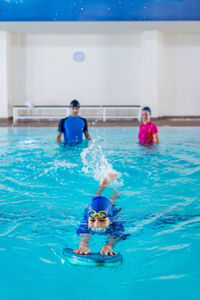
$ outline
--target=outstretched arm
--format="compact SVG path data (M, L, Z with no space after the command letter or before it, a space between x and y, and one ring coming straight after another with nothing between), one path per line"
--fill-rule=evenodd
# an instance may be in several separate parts
M82 234L82 236L79 247L78 249L74 251L74 253L79 254L86 255L90 253L92 251L87 247L89 246L89 242L90 238L89 234Z
M118 237L116 238L113 236L112 236L108 238L109 240L109 242L105 244L102 248L100 252L103 256L103 254L106 255L110 255L112 256L113 254L116 255L118 254L114 251L113 250L114 245L120 241L124 239Z
M115 193L110 197L110 200L114 206L116 203L116 201L118 197L119 193L118 189L117 191L113 192Z
M103 177L100 182L99 187L97 191L95 196L100 196L105 188L113 181L118 177L118 174L116 173L109 173Z

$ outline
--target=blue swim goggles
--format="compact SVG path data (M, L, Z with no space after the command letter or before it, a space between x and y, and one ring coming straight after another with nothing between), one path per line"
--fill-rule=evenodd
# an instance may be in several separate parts
M109 217L108 216L108 215L106 211L101 211L97 212L94 210L90 210L88 213L89 217L92 217L93 218L97 216L101 219Z

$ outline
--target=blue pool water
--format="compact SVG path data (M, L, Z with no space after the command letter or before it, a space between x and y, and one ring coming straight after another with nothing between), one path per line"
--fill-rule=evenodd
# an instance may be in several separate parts
M55 141L56 129L18 128L14 129L0 128L0 268L0 300L21 299L49 299L104 299L167 300L171 299L196 300L200 299L199 285L200 281L200 192L200 128L160 128L161 145L150 148L141 147L137 143L137 129L130 128L118 129L114 128L92 129L91 134L95 141L94 143L84 143L76 148L68 148L58 145ZM98 186L98 181L102 174L113 169L120 173L119 179L106 190L104 195L109 197L116 190L121 191L117 207L123 207L119 217L126 221L125 230L132 236L116 245L115 250L123 255L124 261L120 267L114 269L104 268L92 268L68 265L61 251L65 247L78 248L78 238L75 233L84 210ZM94 251L99 251L105 240L100 236L93 236L90 247Z

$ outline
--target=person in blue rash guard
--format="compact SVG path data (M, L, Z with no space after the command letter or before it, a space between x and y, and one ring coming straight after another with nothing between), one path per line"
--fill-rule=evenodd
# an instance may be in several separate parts
M111 201L101 195L105 187L114 180L118 174L108 173L101 181L98 189L96 195L89 204L84 213L83 219L78 229L77 230L77 234L81 236L80 244L78 249L74 251L76 254L87 255L92 251L88 247L89 245L90 235L95 233L108 236L106 243L100 251L101 254L108 255L118 254L112 250L115 243L126 238L127 235L124 234L124 230L122 222L117 219L117 215L120 210L115 207L114 202L116 198L116 194L112 197Z
M64 142L66 145L70 145L79 144L82 142L82 138L83 134L84 133L87 140L91 140L88 130L87 123L86 119L83 118L79 116L78 115L80 108L80 103L76 100L72 100L70 104L70 116L67 117L59 121L58 129L57 138L56 137L57 142L61 143L61 137L63 133L64 135Z

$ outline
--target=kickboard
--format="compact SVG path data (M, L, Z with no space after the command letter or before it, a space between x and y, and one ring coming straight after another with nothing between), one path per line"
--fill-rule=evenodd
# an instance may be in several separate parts
M87 255L79 255L74 253L72 249L68 248L64 248L66 249L63 249L63 254L69 263L77 265L89 266L96 267L100 266L103 267L115 267L120 266L123 260L121 255L119 254L111 256L112 255L103 255L99 253L91 253Z

